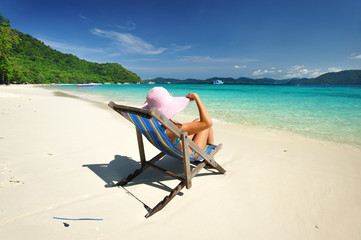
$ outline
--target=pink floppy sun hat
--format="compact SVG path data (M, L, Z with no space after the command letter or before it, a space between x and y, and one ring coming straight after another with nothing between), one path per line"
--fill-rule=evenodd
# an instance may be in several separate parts
M154 107L157 109L169 119L170 119L175 115L180 112L186 107L190 100L189 98L183 97L175 97L171 96L167 90L165 88L161 87L153 87L148 93L146 98L147 102L142 107L142 109L144 109L148 110Z

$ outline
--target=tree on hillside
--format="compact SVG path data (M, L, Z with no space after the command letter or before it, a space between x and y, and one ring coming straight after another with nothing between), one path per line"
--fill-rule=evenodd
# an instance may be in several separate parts
M37 39L28 34L26 34L11 28L9 20L3 17L0 12L0 84L19 83L73 83L71 84L79 83L96 82L103 83L107 82L111 83L136 82L141 82L140 77L126 69L117 63L94 63L83 60L71 54L65 54L53 49Z
M0 12L0 84L8 84L10 79L15 72L15 76L17 71L18 71L16 67L14 68L9 56L9 53L12 48L13 44L14 44L18 43L19 39L14 33L11 28L10 25L10 21L2 16Z

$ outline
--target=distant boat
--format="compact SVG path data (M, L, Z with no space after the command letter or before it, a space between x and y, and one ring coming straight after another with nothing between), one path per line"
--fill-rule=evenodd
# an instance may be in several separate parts
M218 85L224 84L225 83L221 80L213 80L213 84Z
M87 83L85 84L78 84L77 87L94 87L99 86L102 84L96 83Z
M148 82L148 84L155 84L155 82L150 82L152 81Z

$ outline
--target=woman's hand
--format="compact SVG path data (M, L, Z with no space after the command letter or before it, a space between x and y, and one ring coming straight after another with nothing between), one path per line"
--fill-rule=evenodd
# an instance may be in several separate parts
M193 101L197 99L198 98L199 98L198 94L194 93L189 93L186 97L190 99L190 101Z

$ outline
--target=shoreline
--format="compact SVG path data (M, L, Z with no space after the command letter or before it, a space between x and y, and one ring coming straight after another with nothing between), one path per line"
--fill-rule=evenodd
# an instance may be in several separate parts
M125 177L139 166L139 156L134 127L104 104L61 95L43 88L15 86L6 87L0 86L0 235L7 239L114 239L120 237L126 239L166 239L172 236L177 240L189 238L210 239L329 239L357 239L361 237L361 195L359 190L361 186L361 151L333 143L254 128L214 124L216 143L223 142L223 147L216 157L218 163L228 171L225 175L214 174L206 170L192 180L193 186L190 190L184 189L161 211L148 219L143 218L146 212L141 203L121 188L110 187L111 183ZM125 188L148 205L153 206L169 193L169 187L173 187L178 183L150 170ZM55 221L52 217L73 218L96 218L104 221ZM182 164L172 158L159 163L178 171ZM153 156L159 152L145 141L146 157ZM173 236L180 226L188 231ZM66 228L63 222L71 225Z
M258 131L273 132L277 134L285 135L319 141L326 143L339 145L339 146L361 151L361 145L353 143L339 141L335 141L331 139L328 139L314 136L286 130L287 129L272 128L265 126L249 124L245 124L233 122L226 122L222 120L215 119L214 124L219 125L223 129L231 128L234 129L240 128L245 129L252 129ZM108 108L107 103L101 99L96 99L84 98L73 93L73 92L62 89L50 89L44 88L44 89L52 91L56 94L63 95L65 97L69 97L78 98L79 100L88 101L103 107ZM173 118L178 121L181 122L191 121L198 116L183 113L179 113ZM34 86L37 87L45 87L43 86Z

